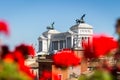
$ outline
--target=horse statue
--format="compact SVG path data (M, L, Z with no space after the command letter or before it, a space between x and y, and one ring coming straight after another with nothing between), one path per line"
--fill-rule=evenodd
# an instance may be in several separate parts
M84 23L86 22L84 20L85 14L83 14L80 19L76 19L76 22L77 24Z
M55 25L54 21L51 25L52 26L47 26L48 31L49 30L53 30L54 28L54 23Z

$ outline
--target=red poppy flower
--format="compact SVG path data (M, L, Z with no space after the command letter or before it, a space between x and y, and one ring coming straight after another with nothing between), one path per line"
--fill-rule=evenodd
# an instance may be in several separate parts
M15 51L20 51L24 57L26 59L28 55L30 55L34 56L35 52L34 48L30 45L22 44L18 46L15 48Z
M8 35L9 35L9 30L8 25L5 21L1 20L0 21L0 32L5 34Z
M56 66L66 67L71 66L75 66L79 64L80 62L80 58L79 58L76 56L75 55L73 51L71 50L64 50L60 51L53 55L53 60Z
M84 52L84 56L87 58L97 58L105 55L109 53L107 52L109 52L113 49L117 48L118 45L116 40L114 40L114 38L103 35L98 35L100 36L93 36L93 38L92 42L86 43L84 45L84 50L85 48Z

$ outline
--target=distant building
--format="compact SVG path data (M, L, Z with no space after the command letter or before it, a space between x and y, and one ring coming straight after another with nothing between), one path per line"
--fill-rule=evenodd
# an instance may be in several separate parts
M67 32L60 32L55 29L54 28L54 23L49 27L47 27L47 31L43 32L39 38L38 39L39 46L37 47L39 47L38 51L38 55L41 54L39 55L44 54L48 54L53 53L64 48L70 48L82 50L82 44L83 40L87 42L88 42L92 39L93 31L93 27L90 25L86 23L85 22L83 19L84 16L82 16L81 19L77 19L76 22L76 24L69 28Z
M38 73L39 69L38 66L39 68L38 63L37 61L36 63L37 57L35 57L37 56L33 57L29 55L27 59L25 61L25 65L30 67L30 70L32 74L36 75L35 79L36 78L35 80L39 80L39 74L38 76L39 72Z
M89 70L89 66L87 61L85 60L82 61L79 65L74 67L72 66L69 67L65 70L63 70L59 68L55 67L55 66L52 60L52 55L43 55L46 54L51 54L57 52L59 50L66 48L70 48L74 50L76 56L81 57L83 54L83 43L82 45L83 41L84 41L88 42L92 40L93 31L93 27L90 25L86 23L85 22L83 19L85 15L84 14L81 18L76 20L76 24L72 26L67 30L69 31L64 32L60 32L55 29L54 26L54 22L50 25L52 26L47 27L47 31L43 32L39 38L38 37L39 47L37 56L38 55L37 63L38 62L39 67L38 74L40 78L42 73L45 70L53 71L52 72L57 74L60 79L61 80L74 80L71 78L75 78L82 74L86 74L86 71L88 74ZM54 80L54 78L51 79Z

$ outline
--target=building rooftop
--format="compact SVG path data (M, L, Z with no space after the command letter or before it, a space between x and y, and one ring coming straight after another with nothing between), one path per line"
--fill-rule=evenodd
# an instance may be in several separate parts
M82 23L74 25L69 29L72 31L79 29L83 29L81 28L86 29L84 28L88 29L90 29L94 28L90 25L86 23Z

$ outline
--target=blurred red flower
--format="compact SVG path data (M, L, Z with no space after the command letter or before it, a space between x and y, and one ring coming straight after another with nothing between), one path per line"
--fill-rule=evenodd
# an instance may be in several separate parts
M9 28L7 22L6 22L2 20L0 20L0 32L5 34L8 35L9 35Z
M25 58L24 58L24 53L26 55L29 54L30 52L28 48L29 48L29 46L27 45L25 46L24 45L20 45L20 46L16 47L15 51L13 52L14 58L18 65L19 70L21 71L30 77L30 78L34 79L35 78L35 75L30 72L30 68L28 66L25 65ZM32 47L30 46L30 50ZM24 51L26 49L26 51ZM28 49L28 50L27 49ZM26 52L26 53L25 53Z
M32 79L36 78L35 77L35 75L30 72L30 68L28 66L24 65L19 65L18 68L19 66L19 70L23 72L27 75Z
M57 66L66 67L71 66L75 66L79 64L80 62L80 58L77 57L72 50L67 49L63 49L65 50L62 50L53 55L53 60L55 65Z
M22 44L18 46L15 48L15 51L20 51L24 57L26 59L28 55L30 55L34 56L35 52L34 48L30 45Z
M7 45L2 45L0 46L1 50L1 58L3 59L6 55L10 53L9 48Z
M104 35L99 35L97 36L93 36L93 40L90 42L89 40L89 43L85 43L84 41L84 46L83 46L85 50L84 51L84 56L87 58L97 58L103 56L107 54L113 49L117 48L118 44L116 40L115 41L113 37L109 37Z
M34 79L35 77L35 75L30 72L30 68L29 67L25 65L25 61L24 56L22 52L23 51L15 50L13 53L15 62L17 62L19 70L21 71L30 77L30 78Z
M52 79L55 80L61 80L58 75L59 74L53 73L52 74Z
M30 68L29 67L25 65L25 61L24 57L20 51L14 51L13 54L14 54L14 58L18 65L19 70L23 72L29 76L29 77L34 78L36 76L34 75L30 72Z
M15 61L16 62L20 65L24 65L24 61L25 61L24 57L20 51L14 51L13 53Z
M14 62L14 58L12 53L7 53L9 54L6 54L3 60L4 62L9 63L13 63Z
M50 71L44 70L46 71L43 71L41 76L39 80L47 80L52 79L52 72Z
M60 80L57 74L54 73L50 71L44 70L42 73L42 74L39 80Z

